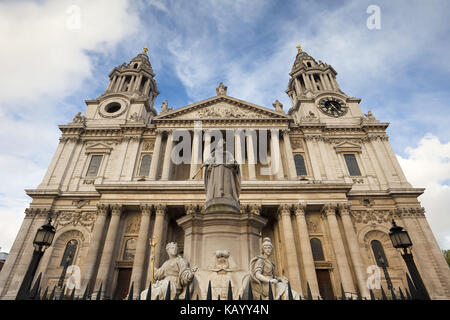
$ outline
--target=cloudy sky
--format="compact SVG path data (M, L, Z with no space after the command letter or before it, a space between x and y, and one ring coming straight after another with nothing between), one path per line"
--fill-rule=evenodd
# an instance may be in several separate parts
M332 65L337 71L340 88L350 96L362 98L363 111L371 110L379 120L391 122L388 132L390 140L409 181L416 187L424 187L428 190L419 198L426 211L429 222L442 248L450 249L450 91L450 39L449 1L380 1L376 0L324 1L206 0L150 1L1 1L0 6L0 175L3 182L0 186L0 245L3 251L9 251L31 199L23 193L25 188L35 188L41 181L58 143L59 131L56 125L70 122L74 114L85 109L84 100L98 97L105 89L108 82L107 74L116 66L130 60L147 44L160 93L156 106L166 99L175 108L215 95L215 89L220 81L228 85L228 95L269 107L275 99L281 100L287 112L289 105L286 89L298 42L312 56ZM371 4L380 7L380 29L367 28L373 11L367 10Z

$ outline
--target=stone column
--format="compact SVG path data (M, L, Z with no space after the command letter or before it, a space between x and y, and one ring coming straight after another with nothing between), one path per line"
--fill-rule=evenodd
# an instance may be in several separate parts
M96 290L98 285L103 282L103 288L105 288L104 295L108 297L111 291L110 271L112 268L115 249L116 238L118 234L119 230L119 226L120 218L122 211L122 205L116 204L111 206L111 218L107 232L99 267L97 279L96 284Z
M296 218L298 232L300 240L301 256L305 273L306 280L309 284L311 291L312 296L315 297L319 296L320 294L315 267L307 225L305 214L306 204L295 204L294 207L294 211Z
M323 206L322 212L326 215L329 227L331 237L331 241L333 245L337 266L340 275L341 281L344 291L348 294L352 293L356 293L352 278L352 277L346 254L344 245L339 228L338 222L336 216L336 204L328 203Z
M317 89L316 84L314 79L314 75L310 74L308 74L310 80L312 85L312 89L314 92L318 90Z
M150 217L152 206L148 204L140 205L141 213L141 219L138 238L133 265L130 284L134 282L134 295L137 297L145 288L142 286L145 281L146 272L144 270L145 259L146 255L146 251L149 244L149 233Z
M280 147L279 140L279 130L275 129L270 131L271 133L270 137L271 141L270 145L271 147L271 163L272 169L275 169L276 171L275 173L277 180L284 180L284 174L283 165L281 157Z
M246 136L246 140L247 152L248 158L247 156L249 180L256 180L256 167L255 169L256 161L256 156L254 152L254 142L251 134L247 135Z
M127 90L128 92L132 92L133 90L134 84L135 86L136 76L132 76Z
M20 252L25 245L26 238L29 233L30 227L32 223L35 212L36 211L32 209L28 208L25 211L25 216L16 238L4 265L0 273L0 297L6 294L6 288L7 279L12 275L11 273L14 267L17 263L20 257Z
M295 166L294 157L292 150L289 134L289 130L283 130L283 138L285 149L286 158L288 163L288 175L291 180L297 180L297 175Z
M291 220L291 206L287 204L279 205L278 211L279 217L281 220L283 228L283 235L284 245L286 252L287 264L288 278L291 284L292 289L296 290L299 294L302 294L302 288L300 276L300 271L297 256L295 244L295 240Z
M350 250L350 254L352 262L354 267L359 288L361 293L363 297L370 298L370 295L367 287L366 270L361 255L358 241L356 233L354 229L353 223L350 216L350 203L339 203L338 207L339 211L342 221L347 242Z
M325 76L326 80L328 84L328 86L331 90L335 90L335 89L332 83L331 79L331 75L330 73L326 73Z
M154 256L154 261L155 271L159 267L161 251L163 238L164 220L167 209L167 206L162 204L157 204L155 207L155 219L153 231L152 238L156 239L157 243L155 247L155 252L151 252L149 264L146 282L146 288L148 287L152 279L152 265L151 256Z
M198 170L199 168L199 164L201 164L200 148L201 136L201 130L198 130L194 128L193 134L192 151L191 157L190 172L189 179L192 180L192 179ZM197 174L196 180L198 180L201 176L201 174Z
M143 76L142 75L141 73L137 79L137 80L134 84L134 88L131 90L135 91L138 91L142 81Z
M90 284L90 291L92 292L98 289L91 286L95 285L95 270L97 265L102 237L103 236L108 208L108 206L104 204L97 204L97 215L96 219L92 233L92 239L89 248L85 263L82 269L82 288L83 293L88 283Z
M244 137L242 130L241 131L240 129L235 131L235 159L238 163L240 167L241 176L242 178L243 170L242 172L242 167L245 162L244 155L245 157L245 148L242 144L242 139L240 138Z
M169 130L168 132L166 145L164 157L163 168L161 179L162 180L169 180L170 175L171 163L172 163L171 158L171 154L173 145L172 134L172 130Z
M306 74L302 74L302 77L305 84L306 88L312 90L311 85L309 81L309 79Z
M156 180L156 176L158 167L161 149L162 135L162 131L160 130L156 130L156 138L154 147L152 157L149 174L149 179L152 180Z

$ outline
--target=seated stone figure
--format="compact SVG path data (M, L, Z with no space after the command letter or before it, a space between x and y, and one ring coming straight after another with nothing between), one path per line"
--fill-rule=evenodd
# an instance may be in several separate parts
M269 285L272 285L272 290L274 299L279 300L279 299L286 300L288 299L288 279L285 277L277 277L275 271L275 264L269 259L273 251L273 245L270 238L264 238L262 246L262 254L255 257L250 261L250 274L243 279L243 294L245 295L248 288L248 283L251 281L253 297L255 299L259 299L260 295L263 299L269 299ZM291 289L294 300L298 300L300 298L299 294Z
M157 281L151 285L151 299L156 300L158 296L160 300L165 299L168 287L170 282L170 294L171 300L176 298L181 299L185 297L187 285L194 281L194 275L198 268L196 267L190 268L189 262L178 255L178 247L176 242L171 242L166 245L166 251L170 258L159 268L155 272L154 278ZM146 299L148 288L141 293L141 300ZM191 284L190 289L190 293L193 294L193 285Z

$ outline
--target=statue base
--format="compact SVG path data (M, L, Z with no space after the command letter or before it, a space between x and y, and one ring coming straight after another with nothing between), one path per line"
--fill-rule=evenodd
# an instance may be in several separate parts
M248 273L249 263L252 258L260 253L260 231L267 224L267 219L255 214L247 214L223 212L214 212L214 214L194 214L183 216L177 220L178 225L182 227L185 233L183 257L190 262L190 266L199 266L196 276L202 291L203 298L205 298L209 280L211 281L213 292L213 299L217 299L217 295L226 296L228 282L231 281L234 298L238 298L238 291L242 284L242 277ZM229 251L228 256L221 253L225 251Z

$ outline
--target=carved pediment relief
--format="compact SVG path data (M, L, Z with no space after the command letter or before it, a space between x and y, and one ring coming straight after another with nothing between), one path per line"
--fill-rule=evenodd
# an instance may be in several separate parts
M338 144L334 147L338 153L341 152L361 152L361 146L355 143L345 141Z
M156 120L193 120L216 119L223 119L227 120L240 119L272 119L276 118L281 119L288 119L288 116L281 112L259 106L229 97L219 97L217 98L209 99L204 101L171 111L154 118Z
M86 148L86 152L87 154L92 153L110 153L113 148L110 146L106 144L102 143L95 143L91 145L88 145Z

